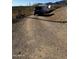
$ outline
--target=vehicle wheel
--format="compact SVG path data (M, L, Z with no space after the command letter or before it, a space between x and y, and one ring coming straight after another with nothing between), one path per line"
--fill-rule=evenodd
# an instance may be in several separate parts
M33 14L36 15L36 13Z

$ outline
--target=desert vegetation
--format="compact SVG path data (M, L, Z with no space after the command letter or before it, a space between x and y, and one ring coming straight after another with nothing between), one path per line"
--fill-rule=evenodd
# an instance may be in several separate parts
M36 3L38 4L34 4L33 6L13 6L12 9L12 22L16 22L16 18L19 18L20 19L28 16L33 14L34 7L40 4L41 3ZM50 9L55 10L58 8L63 7L61 6L66 6L66 3L62 1L54 3L52 3L50 2L45 4L47 4L47 5L51 4L52 8Z

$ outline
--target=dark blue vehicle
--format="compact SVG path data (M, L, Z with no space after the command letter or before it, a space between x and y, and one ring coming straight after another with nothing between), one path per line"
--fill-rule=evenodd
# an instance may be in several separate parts
M49 14L54 10L50 10L50 7L52 6L36 6L34 11L34 15L45 15Z

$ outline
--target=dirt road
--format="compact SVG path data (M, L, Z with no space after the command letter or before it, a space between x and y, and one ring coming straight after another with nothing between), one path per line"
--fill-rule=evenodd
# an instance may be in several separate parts
M12 40L13 44L12 43L13 47L13 59L67 59L67 54L66 56L67 50L66 52L67 46L66 48L67 42L67 34L66 36L67 32L66 34L67 30L67 23L66 23L67 21L65 17L67 16L63 16L63 18L62 17L62 16L60 17L60 19L57 18L55 22L55 20L56 16L55 18L53 14L51 17L34 16L32 16L34 15L30 16L26 18L23 19L23 20L16 23L13 23L12 38L13 36ZM60 8L65 10L66 13L66 9L62 8ZM59 8L60 11L57 12L59 13L61 11ZM61 15L63 14L61 12L60 15ZM61 18L62 18L62 21L61 19ZM52 21L49 21L50 20ZM63 22L64 21L66 22Z

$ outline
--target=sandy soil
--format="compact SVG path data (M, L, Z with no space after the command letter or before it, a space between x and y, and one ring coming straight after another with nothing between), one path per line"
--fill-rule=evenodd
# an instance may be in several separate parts
M67 51L67 25L66 21L67 23L66 14L66 7L61 7L63 8L60 8L55 11L54 10L54 15L53 15L49 17L38 16L34 16L32 15L26 18L22 19L20 20L22 21L17 22L12 24L13 29L12 30L12 39L13 45L12 43L13 47L12 46L13 50L13 54L12 52L13 56L13 59L67 59L67 53L66 55ZM63 22L64 21L66 22Z

